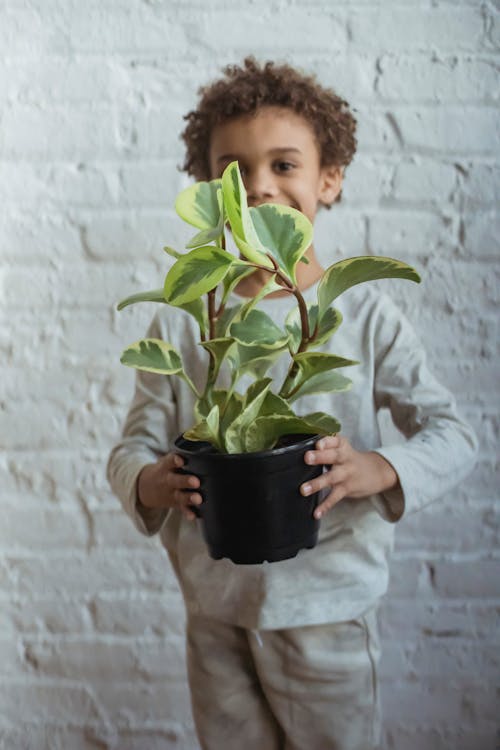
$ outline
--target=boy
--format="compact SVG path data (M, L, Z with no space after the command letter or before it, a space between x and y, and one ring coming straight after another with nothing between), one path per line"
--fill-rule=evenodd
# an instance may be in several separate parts
M169 379L138 372L136 392L121 440L111 454L107 471L112 487L141 532L160 534L183 590L187 612L188 669L194 719L202 749L371 750L379 741L377 678L378 647L375 610L387 587L387 569L394 522L446 491L470 470L476 449L475 437L456 414L453 398L428 372L423 353L410 327L388 299L364 284L349 291L338 306L347 320L334 337L334 348L359 361L352 391L334 399L331 394L304 398L304 411L332 411L343 424L343 436L325 437L304 457L307 463L321 463L332 467L300 491L305 495L322 489L323 498L315 513L322 520L318 545L292 559L272 564L237 566L227 560L213 561L208 555L190 507L201 503L198 478L177 473L183 460L171 452L173 440L185 428L184 415L190 405L180 402ZM184 169L198 179L218 178L229 161L238 160L251 205L272 202L293 206L313 220L320 205L330 206L340 198L344 170L355 153L355 121L344 100L287 65L259 65L250 58L241 66L226 67L225 77L202 90L197 110L189 113L183 137L188 150ZM170 308L161 308L148 335L180 340L183 351L197 365L197 328ZM307 253L309 264L298 264L299 284L307 300L313 300L322 270L312 246ZM381 447L376 411L389 407L395 424L409 438L405 444ZM277 292L263 300L267 313L282 324L287 313L288 295ZM258 271L238 285L234 297L254 297L268 277Z

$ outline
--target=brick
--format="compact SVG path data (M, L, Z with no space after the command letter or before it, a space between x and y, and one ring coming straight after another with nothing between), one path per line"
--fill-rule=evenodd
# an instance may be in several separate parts
M45 597L38 591L35 596L18 598L14 601L1 601L0 620L2 632L7 633L13 633L17 632L24 635L43 634L79 634L91 631L92 622L88 607L83 600L74 600L70 598L52 597Z
M450 13L448 9L441 6L416 7L392 6L388 13L385 6L352 10L349 16L349 23L352 44L365 50L380 51L382 38L384 51L402 51L400 52L427 50L437 46L441 51L448 50L454 53L459 50L474 50L483 36L483 18L478 8L461 7L460 13Z
M87 722L92 723L102 722L103 715L98 703L88 687L73 684L69 681L55 683L45 680L26 679L3 679L0 688L0 724L5 724L6 719L11 726L24 724L26 712L26 706L30 706L30 721L49 722L56 724L71 724L75 726L84 726Z
M447 643L460 639L464 641L489 640L498 629L500 618L500 605L488 604L475 600L461 602L439 599L432 601L423 601L412 599L396 601L387 597L382 604L380 616L380 628L383 641L393 643L413 643L423 638L432 638Z
M162 637L183 636L185 623L184 606L180 591L175 589L173 584L171 589L160 594L138 592L130 591L124 596L111 595L105 596L98 595L91 603L91 608L96 630L101 634L127 635L131 636L146 635L153 635Z
M2 114L2 135L0 147L6 159L44 161L50 156L53 160L79 160L116 157L122 154L127 142L127 132L118 134L119 126L123 124L126 132L126 117L119 114L113 106L97 104L84 110L72 109L62 106L41 109L33 105L18 105L5 109Z
M492 210L488 212L476 212L464 215L463 220L463 253L468 257L475 257L481 259L488 259L495 260L498 256L498 240L500 229L500 217L497 210Z
M461 191L463 195L465 207L466 209L482 207L494 207L498 205L500 201L500 165L495 163L465 162L461 167L465 173Z
M496 116L496 108L495 107L459 106L421 107L417 109L413 107L393 109L394 124L407 151L428 154L442 153L449 154L485 155L498 153L500 142L500 125Z
M444 203L449 203L458 184L458 175L455 165L417 158L410 162L402 162L396 166L392 189L390 196L399 202L423 205L432 205L442 207Z
M192 31L203 39L209 51L218 51L223 48L228 52L235 51L240 59L244 49L249 50L248 39L258 40L258 44L253 51L261 56L271 54L275 59L289 52L289 40L286 34L276 34L275 26L276 18L271 8L267 6L259 12L246 16L244 24L241 20L240 11L235 9L226 9L222 12L216 12L192 21ZM325 9L321 14L311 11L289 7L286 13L286 23L301 29L301 34L294 39L294 52L316 52L320 49L326 51L345 48L347 40L347 31L345 22L340 15Z
M421 511L411 517L407 518L398 531L398 547L406 552L411 551L418 551L424 543L428 553L473 553L480 549L494 549L500 542L500 519L497 514L495 523L495 511L489 509L485 510L475 509L471 515L471 508L453 505L443 508L443 503L439 503ZM456 501L455 492L449 493Z
M435 588L438 595L455 599L500 599L500 578L499 574L500 562L495 559L479 559L475 560L439 561L435 563Z
M402 726L391 726L387 733L387 737L384 746L387 750L420 750L425 747L435 750L476 750L495 746L496 738L495 728L488 730L481 728L468 730L461 728L446 730L425 730L418 728L409 730Z
M137 214L137 212L108 212L97 217L82 218L86 251L92 258L107 261L145 261L156 260L164 266L165 273L158 276L157 287L162 285L164 276L171 264L167 255L162 252L162 248L166 245L178 247L182 250L185 244L194 234L193 230L186 227L181 220L170 211L166 211Z
M135 588L142 589L147 592L159 592L176 586L169 573L169 564L153 542L150 553L117 554L113 552L92 551L85 555L76 553L70 556L51 555L40 558L4 557L0 569L0 597L14 585L19 595L35 595L38 590L49 596L73 597L77 595L94 596L98 593L123 592Z
M38 187L34 187L27 176L26 170L20 167L19 174L13 178L13 189L15 194L17 183L20 195L23 182L29 197L33 202L30 208L12 208L0 218L0 239L3 263L19 264L22 255L23 264L39 263L42 256L54 262L70 256L74 259L82 257L83 251L78 229L62 216L55 213L46 213L41 215L34 208L39 200L43 190L43 173L37 180ZM0 182L6 177L5 192L0 187L0 195L7 200L6 192L8 188L10 171L7 165L6 173L0 169ZM33 192L30 196L30 188Z
M173 723L179 728L183 725L191 724L190 699L186 683L177 679L171 681L168 676L168 662L166 662L163 680L154 682L136 679L132 682L97 682L93 684L101 699L103 710L113 717L114 725L119 729L137 729L172 728ZM165 718L170 716L170 721Z
M390 194L390 187L393 171L393 167L381 160L376 161L360 154L347 169L344 180L342 195L342 201L347 206L354 206L361 208L376 206ZM336 212L337 206L331 210Z
M458 243L458 221L451 215L442 215L428 211L403 209L399 210L389 210L374 213L369 216L369 243L374 255L387 255L403 259L410 254L414 257L425 256L434 252L437 247L451 247ZM427 272L423 269L424 284ZM417 295L422 293L418 287Z
M16 509L10 508L8 513L3 513L2 523L0 527L0 548L7 553L14 553L28 550L35 552L53 551L59 549L84 549L88 541L88 522L80 513L34 508L27 510L20 508Z
M467 103L477 102L492 103L498 99L497 74L494 60L486 58L482 59L472 55L459 57L455 54L444 57L436 53L430 54L421 53L412 55L398 54L382 55L378 60L379 75L376 82L376 90L385 102L408 103L412 105L416 102L435 103L439 104L460 102Z

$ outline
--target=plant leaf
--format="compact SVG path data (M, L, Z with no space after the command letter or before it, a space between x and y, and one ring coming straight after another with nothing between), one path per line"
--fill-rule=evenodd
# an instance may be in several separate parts
M201 299L195 299L190 302L189 301L176 306L192 315L196 320L200 328L201 337L203 338L206 334L209 326L207 310Z
M200 342L200 345L212 354L214 364L213 379L216 379L222 363L226 357L230 348L236 345L234 339L227 337L223 338L218 338Z
M285 435L302 434L334 434L340 430L340 423L334 418L323 413L317 412L302 417L294 415L277 415L259 416L247 429L245 435L245 449L250 452L272 449L281 436Z
M353 286L363 282L388 278L398 278L410 280L419 283L420 277L414 268L400 261L386 257L360 256L336 262L326 270L320 282L318 289L318 295L319 313L321 317L334 300L342 293Z
M227 308L222 312L216 322L216 336L219 338L223 338L227 336L229 327L238 317L243 304L237 304L237 305Z
M291 280L296 283L295 269L297 264L312 243L313 233L313 228L311 223L304 214L290 207L274 204L264 204L254 208L250 208L250 215L261 243L275 259L280 267Z
M248 207L246 191L242 180L237 161L233 161L225 169L222 176L222 189L225 208L235 243L244 257L253 262L272 268L272 262L266 257L265 249L260 241L252 221Z
M141 339L125 349L120 359L121 363L128 366L145 371L169 375L180 374L183 370L181 357L174 347L168 343L160 339Z
M315 348L321 345L327 341L339 327L342 321L342 317L341 313L333 308L328 308L323 315L320 322L317 334L315 339L309 343L308 348ZM287 316L285 326L290 335L290 345L293 352L298 350L301 340L302 333L300 315L298 308L294 307ZM312 334L316 327L318 312L318 304L313 304L308 306L308 311L309 329Z
M243 305L240 316L241 320L245 320L251 310L267 295L275 291L282 291L283 287L275 282L275 275L273 274L269 280L264 284L256 295Z
M254 272L255 268L250 265L239 260L234 260L233 264L226 275L223 280L223 293L221 303L225 304L230 294L242 279Z
M234 337L239 343L245 346L257 346L269 349L275 349L283 347L288 342L288 334L278 327L270 317L262 311L254 309L250 311L244 320L233 323L230 328L230 335Z
M313 376L292 395L287 399L291 403L305 395L326 392L340 392L349 390L352 385L352 381L339 373L335 371L326 371Z
M136 293L125 298L118 303L117 310L121 310L130 305L140 302L149 302L166 303L166 301L163 289L158 289Z
M217 228L223 226L224 220L223 211L221 211L222 201L218 194L221 189L221 180L217 179L209 182L198 182L188 187L179 194L175 202L175 209L177 213L183 220L201 230L208 230Z
M261 407L259 416L283 415L296 416L286 400L278 395L270 391L268 391Z
M287 349L286 344L282 348L272 349L265 348L258 346L243 346L238 343L236 348L230 351L229 357L233 371L233 382L235 383L243 374L248 373L259 379L265 375L269 368Z
M220 451L225 453L224 446L220 440L219 431L219 407L215 404L206 418L189 430L185 431L184 436L187 440L201 441L205 441L210 443Z
M292 357L299 369L298 373L288 387L286 393L282 394L285 399L299 389L303 392L306 385L311 379L326 372L327 373L340 367L346 367L359 364L356 360L339 357L335 354L327 354L323 352L303 352L300 354L296 354Z
M165 280L164 289L165 298L168 303L175 306L179 306L184 303L191 302L216 287L218 283L222 280L234 261L234 256L221 249L214 246L208 246L195 249L180 257L168 272Z
M264 378L253 383L248 389L245 397L242 411L226 429L223 437L227 452L234 452L234 447L238 446L237 451L241 450L241 445L244 444L244 435L249 425L255 420L259 413L262 404L270 387L272 380L271 378Z
M163 251L168 255L177 259L181 257L182 253L179 252L173 248L169 246L163 246Z

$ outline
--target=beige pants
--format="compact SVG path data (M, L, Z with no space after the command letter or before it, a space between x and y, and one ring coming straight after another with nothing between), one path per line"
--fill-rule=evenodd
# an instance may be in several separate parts
M312 626L276 631L250 631L201 617L190 617L187 630L189 676L194 720L202 750L372 750L379 745L379 714L376 671L379 652L375 612L371 611L357 620L330 625Z

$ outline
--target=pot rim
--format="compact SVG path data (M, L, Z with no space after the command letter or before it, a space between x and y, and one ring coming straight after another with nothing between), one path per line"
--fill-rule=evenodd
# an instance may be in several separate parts
M274 448L263 451L235 453L221 453L208 442L200 441L191 441L187 439L181 434L174 442L175 448L190 454L197 455L208 455L215 460L219 461L238 460L254 460L264 459L273 456L280 456L296 450L300 451L303 446L312 441L314 442L322 437L319 434L297 435L298 441L278 448ZM188 447L183 447L181 443L200 447L196 450L192 450ZM286 436L282 437L292 437L292 435Z

